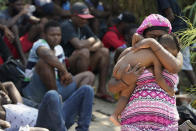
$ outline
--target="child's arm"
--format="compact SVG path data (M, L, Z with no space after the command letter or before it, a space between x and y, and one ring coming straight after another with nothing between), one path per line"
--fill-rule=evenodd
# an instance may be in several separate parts
M132 46L135 46L136 43L145 38L137 33L134 33L133 37L132 38Z
M19 92L15 86L12 82L4 82L2 83L4 87L5 86L6 91L7 89L8 95L14 104L18 103L18 102L22 103L22 98Z
M174 96L175 94L174 90L170 87L168 85L164 79L162 75L162 66L158 59L156 59L158 58L154 59L154 71L156 80L159 86L164 90L171 96Z

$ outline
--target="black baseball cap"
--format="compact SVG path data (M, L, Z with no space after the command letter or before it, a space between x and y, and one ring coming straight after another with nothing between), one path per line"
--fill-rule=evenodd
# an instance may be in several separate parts
M87 19L94 18L94 16L90 14L89 9L84 3L80 2L77 2L73 4L71 8L71 13L74 15L76 15L84 19Z
M117 21L120 22L133 23L135 22L135 16L129 12L125 12L123 13L122 13L118 16Z

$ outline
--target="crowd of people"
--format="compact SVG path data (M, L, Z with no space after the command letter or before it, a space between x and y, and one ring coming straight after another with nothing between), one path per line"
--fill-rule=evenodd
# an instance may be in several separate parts
M196 115L189 113L190 117L184 117L182 109L186 109L192 113L194 109L183 103L190 103L190 96L184 95L176 95L180 90L178 72L182 69L190 80L192 89L196 86L196 77L190 59L189 46L181 51L179 38L173 33L187 28L186 23L179 18L182 14L176 0L157 0L158 10L159 14L149 14L138 27L137 18L130 12L119 12L119 5L117 0L111 5L109 5L100 0L85 0L81 2L72 3L68 0L33 0L28 3L23 0L8 0L6 9L0 11L0 65L0 128L10 131L22 130L35 131L66 131L76 122L77 124L76 131L88 131L92 119L93 97L112 103L117 102L111 93L119 95L117 106L110 118L115 125L120 126L122 131L161 131L196 130ZM98 75L98 85L95 93L94 84Z

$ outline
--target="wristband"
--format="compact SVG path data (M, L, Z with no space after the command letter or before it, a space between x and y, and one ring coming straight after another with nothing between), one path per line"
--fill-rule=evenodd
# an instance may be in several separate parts
M123 83L128 87L129 87L129 83L128 85L123 79L120 79L122 83Z

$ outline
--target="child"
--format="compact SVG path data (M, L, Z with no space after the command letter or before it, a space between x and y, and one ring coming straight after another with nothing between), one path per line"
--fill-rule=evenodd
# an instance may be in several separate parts
M116 67L119 63L123 62L123 63L126 67L129 63L130 66L133 66L137 64L137 63L141 63L141 66L149 67L153 65L154 65L154 72L156 80L156 81L161 88L167 92L169 96L173 97L175 93L173 89L169 87L162 76L162 67L159 61L154 54L150 49L143 49L136 52L131 51L121 58L118 61L114 68L113 76L117 79L120 79L121 77L121 73L116 74ZM124 82L123 83L127 85L128 88L125 90L121 90L121 97L120 97L118 102L117 107L114 112L110 118L110 119L115 125L119 126L120 124L118 120L118 116L123 110L127 104L130 96L132 93L134 89L135 88L130 88L129 85ZM160 42L163 47L169 51L172 55L176 56L179 51L180 50L178 41L174 34L168 35L169 34L164 34L166 35L161 36L158 41ZM143 39L143 37L137 34L134 34L132 42L133 45L137 43L138 41L143 40L147 42L157 42L151 38ZM159 51L159 49L156 50Z

